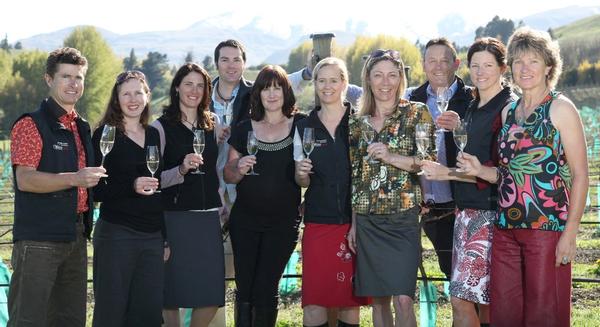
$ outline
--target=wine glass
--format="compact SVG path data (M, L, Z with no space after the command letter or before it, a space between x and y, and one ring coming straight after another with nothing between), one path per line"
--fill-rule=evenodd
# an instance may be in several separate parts
M460 149L460 153L462 154L467 143L467 139L468 122L467 122L463 119L461 119L458 126L453 130L453 135L456 146ZM458 173L463 171L461 169L457 169Z
M106 155L112 150L114 143L116 130L115 126L107 125L104 125L100 140L100 149L102 156L101 166L103 166Z
M195 153L196 154L200 155L203 153L205 146L205 134L203 129L194 129L193 149ZM200 167L196 167L198 168L190 174L206 174L200 170Z
M146 161L147 167L151 174L151 177L154 178L154 174L155 174L159 167L160 159L160 154L158 146L154 145L150 145L152 146L147 146L146 151ZM158 190L154 190L154 193L159 193L162 191Z
M436 90L436 103L437 107L440 112L440 113L444 113L447 109L448 105L451 95L450 89L447 87L438 87ZM441 128L437 131L443 132L447 132L447 130Z
M314 149L315 142L314 133L314 129L309 127L306 127L303 132L302 146L307 158L308 159L311 153Z
M431 125L428 123L418 123L415 127L415 140L417 147L418 151L424 158L428 156L427 150L429 149L430 145L430 131ZM421 175L425 173L422 169L417 175Z
M247 145L247 150L249 155L256 155L258 151L258 140L253 130L248 132ZM246 173L246 175L259 175L258 173L254 172L254 166L252 166L250 172Z
M364 117L363 121L364 125L361 131L363 140L369 145L374 141L375 135L375 130L368 120L368 117ZM372 164L377 163L379 162L371 157L371 156L367 155L368 162Z

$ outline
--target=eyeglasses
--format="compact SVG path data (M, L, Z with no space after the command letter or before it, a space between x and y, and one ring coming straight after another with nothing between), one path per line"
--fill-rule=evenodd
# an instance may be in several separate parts
M136 70L131 70L120 73L117 77L116 80L116 84L119 85L123 83L129 79L133 78L141 80L146 81L146 78L144 73L140 71Z
M382 57L387 55L388 56L392 59L398 61L400 61L400 56L398 51L391 49L378 49L373 51L372 51L369 57L370 59Z

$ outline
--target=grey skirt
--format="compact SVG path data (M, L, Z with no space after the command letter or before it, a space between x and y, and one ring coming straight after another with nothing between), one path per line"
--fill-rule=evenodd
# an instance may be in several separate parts
M191 308L217 306L223 306L225 301L225 278L224 251L218 211L165 211L165 218L166 230L171 252L170 257L165 266L164 304L165 308Z
M404 295L415 298L417 271L421 256L420 249L420 230L418 222L418 208L413 208L396 214L384 215L364 215L358 214L356 220L356 228L357 248L355 282L355 296L372 296L376 297Z

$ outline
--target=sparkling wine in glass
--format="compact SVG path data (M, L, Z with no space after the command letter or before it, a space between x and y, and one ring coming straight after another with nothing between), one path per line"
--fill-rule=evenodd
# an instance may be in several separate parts
M461 119L458 126L453 130L453 135L456 146L460 149L460 153L462 154L467 143L467 140L468 122L464 121L464 119ZM461 172L463 170L457 169L458 172Z
M200 155L203 153L205 146L205 134L203 129L195 129L194 132L193 147L194 153ZM200 170L200 166L199 168L198 166L196 170L191 173L193 174L206 174Z
M427 157L427 151L431 145L430 135L429 133L431 126L429 123L417 123L415 129L415 141L417 148L418 152L420 153L422 157ZM423 169L417 174L420 175L424 174Z
M249 155L256 155L258 151L258 140L253 130L248 132L247 145L247 150ZM250 172L246 173L246 175L259 175L258 173L254 172L254 166L252 166Z
M302 143L303 149L308 159L311 153L314 149L315 143L314 133L314 129L309 127L304 128Z
M364 125L361 132L363 140L369 145L374 141L375 135L375 130L373 126L369 123L368 117L364 117L363 124ZM377 163L379 162L370 156L367 156L368 160L368 162L372 164Z
M436 103L437 107L440 112L441 113L443 113L447 110L449 101L451 97L451 92L448 87L438 87L436 91ZM437 130L443 132L447 132L448 131L442 128Z
M108 125L106 124L103 128L100 141L100 150L102 154L102 157L101 166L103 166L106 155L112 150L114 144L115 138L116 129L115 126Z
M160 159L160 154L158 146L154 145L153 145L146 147L146 161L147 167L151 174L151 177L154 178L154 174L155 174L159 167ZM154 190L154 193L160 193L160 190Z

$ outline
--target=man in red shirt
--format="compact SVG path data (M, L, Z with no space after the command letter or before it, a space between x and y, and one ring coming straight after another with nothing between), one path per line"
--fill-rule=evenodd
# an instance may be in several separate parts
M87 269L87 250L85 237L90 235L92 224L91 218L92 204L88 188L95 186L105 174L104 167L89 167L93 157L89 124L76 113L75 104L83 93L87 61L78 50L71 48L62 48L51 52L47 60L45 79L49 89L49 97L42 102L38 110L24 115L17 120L11 132L11 155L15 184L15 212L13 232L14 244L12 258L13 273L9 293L8 303L10 318L7 326L85 326L86 317Z

